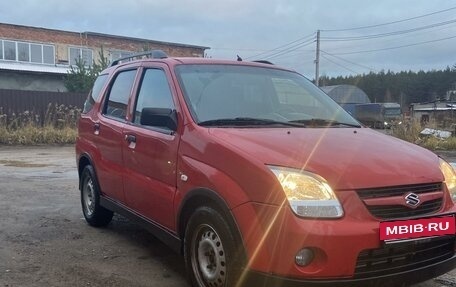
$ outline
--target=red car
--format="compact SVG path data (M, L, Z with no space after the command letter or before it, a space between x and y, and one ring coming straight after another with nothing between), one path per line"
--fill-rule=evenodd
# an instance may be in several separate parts
M309 81L298 73L264 63L191 58L171 58L159 51L152 51L148 58L123 62L116 61L98 77L86 102L80 121L76 150L83 213L88 223L94 226L108 225L115 211L141 223L157 237L184 255L192 286L319 286L354 285L365 286L370 283L386 286L423 281L447 272L455 267L455 227L456 175L450 165L430 151L364 127Z

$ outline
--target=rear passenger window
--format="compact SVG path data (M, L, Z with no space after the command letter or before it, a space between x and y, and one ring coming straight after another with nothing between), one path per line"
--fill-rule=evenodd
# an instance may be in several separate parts
M103 113L107 116L121 119L125 119L127 112L128 101L133 85L136 73L136 70L130 70L121 72L117 75L111 88L108 96L106 105Z
M168 83L166 76L163 70L157 69L147 69L142 80L137 101L135 112L134 123L140 124L141 120L141 113L144 108L159 108L174 109L174 105L171 92Z
M89 112L92 108L95 102L99 99L101 95L101 91L105 84L108 77L108 74L104 74L99 76L98 77L94 83L92 90L90 91L88 96L84 104L83 113L85 113Z

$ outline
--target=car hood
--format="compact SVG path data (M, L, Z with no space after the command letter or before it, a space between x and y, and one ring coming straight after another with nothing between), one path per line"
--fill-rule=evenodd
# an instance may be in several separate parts
M428 150L367 128L292 128L288 129L278 128L239 129L229 128L211 128L209 133L217 139L219 139L219 143L244 154L244 156L267 165L274 165L301 169L315 173L325 178L334 189L341 190L439 182L443 181L443 177L440 171L438 157Z

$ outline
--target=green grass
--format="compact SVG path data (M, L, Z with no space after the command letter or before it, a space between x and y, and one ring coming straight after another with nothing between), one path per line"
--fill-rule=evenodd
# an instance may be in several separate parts
M4 113L0 107L0 144L9 145L28 145L51 144L74 144L77 136L77 121L80 115L80 110L73 107L67 107L62 105L50 104L43 118L33 112L28 111L18 114L13 114L9 115Z

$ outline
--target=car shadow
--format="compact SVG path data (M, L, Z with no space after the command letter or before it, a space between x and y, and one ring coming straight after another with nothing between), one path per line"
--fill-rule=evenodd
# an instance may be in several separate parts
M129 243L135 247L142 249L147 250L143 255L136 258L138 260L148 260L159 261L165 271L162 277L179 277L186 283L186 273L184 259L180 254L178 254L165 244L141 226L120 215L115 214L110 224L105 229L104 227L105 232L109 232L121 237L127 239Z

